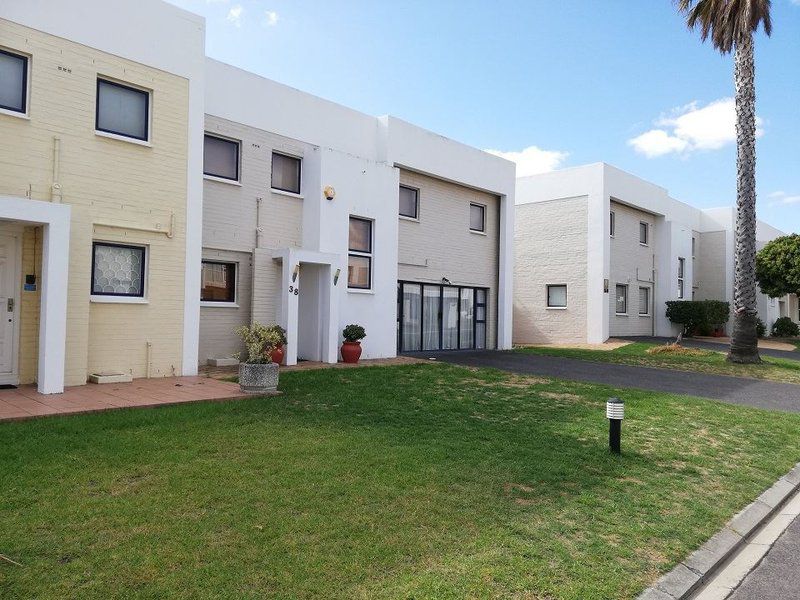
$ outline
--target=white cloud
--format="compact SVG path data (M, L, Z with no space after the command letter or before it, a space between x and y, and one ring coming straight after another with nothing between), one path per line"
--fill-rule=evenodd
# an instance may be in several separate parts
M658 118L654 123L656 127L627 141L639 153L651 158L673 153L685 156L696 150L716 150L736 141L735 122L735 102L733 98L723 98L702 106L695 102L674 109ZM756 117L757 137L763 135L763 119Z
M279 16L278 13L274 11L269 10L264 13L265 18L264 22L266 26L276 26L279 20Z
M552 171L561 167L564 161L570 153L558 151L552 151L541 149L535 146L530 146L520 151L510 151L506 152L497 150L488 149L486 152L514 162L517 166L516 174L518 178Z
M236 4L232 6L228 12L226 19L237 27L241 27L242 17L244 10L241 4Z
M768 195L768 197L774 200L768 205L773 206L800 204L800 194L796 195L790 195L783 191L777 191ZM800 3L800 0L797 1Z

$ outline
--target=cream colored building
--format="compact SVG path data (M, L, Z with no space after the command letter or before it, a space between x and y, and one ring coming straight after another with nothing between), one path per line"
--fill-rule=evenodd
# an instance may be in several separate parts
M0 334L0 384L37 383L41 392L59 392L65 386L85 383L90 374L112 372L143 378L196 373L196 333L199 302L195 300L199 270L199 216L201 175L203 20L168 4L152 0L138 2L69 0L52 5L39 2L3 4L0 12L0 140L0 268L0 299L4 316ZM148 31L146 43L129 35L131 30Z

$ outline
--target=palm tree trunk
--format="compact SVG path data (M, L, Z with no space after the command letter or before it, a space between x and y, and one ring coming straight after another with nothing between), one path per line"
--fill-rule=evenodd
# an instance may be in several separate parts
M734 277L734 323L728 360L737 363L760 363L757 332L757 288L755 272L756 246L756 200L755 177L756 155L755 149L756 131L753 38L749 35L735 44L735 90L737 149L737 208L735 238Z

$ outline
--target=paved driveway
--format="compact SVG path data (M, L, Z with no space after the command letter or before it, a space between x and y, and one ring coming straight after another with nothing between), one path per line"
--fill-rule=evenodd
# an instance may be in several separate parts
M691 347L721 352L727 351L728 345L724 344L690 338L683 338L681 344L687 347ZM800 351L794 351L780 350L768 348L759 348L759 353L763 356L768 356L800 361ZM639 337L619 337L615 338L636 342L644 342L662 344L675 342L675 338L659 337L641 336Z
M525 375L535 375L602 384L623 388L633 388L710 398L732 403L788 412L800 412L800 385L718 375L595 362L547 356L543 356L511 351L461 351L416 353L417 356L465 366L494 368Z

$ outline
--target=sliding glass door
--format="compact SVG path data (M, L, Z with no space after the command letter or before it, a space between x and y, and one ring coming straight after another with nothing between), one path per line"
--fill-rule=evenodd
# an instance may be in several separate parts
M404 352L485 348L487 332L486 320L488 301L488 290L482 288L398 282L398 352Z

